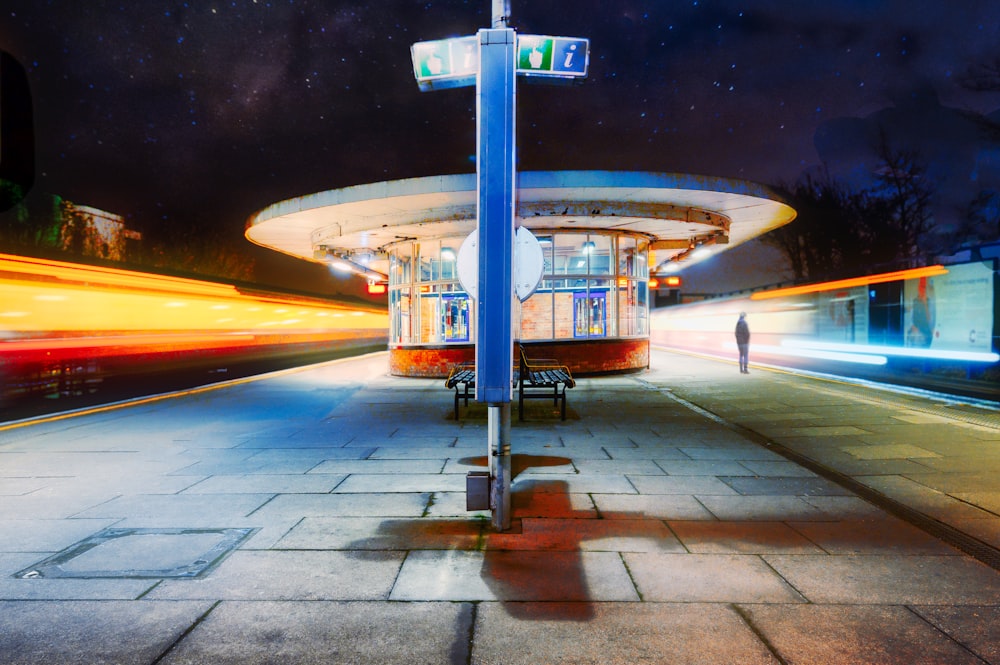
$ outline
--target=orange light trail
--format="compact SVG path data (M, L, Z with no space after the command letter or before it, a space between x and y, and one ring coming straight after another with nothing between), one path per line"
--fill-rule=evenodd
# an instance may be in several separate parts
M388 313L375 307L354 306L312 298L299 298L263 293L244 293L232 285L35 259L0 255L0 328L9 341L0 343L0 352L14 349L8 344L34 338L45 344L55 344L52 337L71 336L178 333L193 335L258 332L271 336L284 333L388 328Z
M0 278L6 279L7 275L25 277L29 279L40 278L45 281L143 289L181 293L219 296L234 295L238 293L234 286L183 278L142 273L133 271L34 258L0 254Z
M874 275L832 281L828 282L757 292L750 296L751 300L763 300L832 290L902 280L938 276L947 274L948 270L940 265L929 266Z

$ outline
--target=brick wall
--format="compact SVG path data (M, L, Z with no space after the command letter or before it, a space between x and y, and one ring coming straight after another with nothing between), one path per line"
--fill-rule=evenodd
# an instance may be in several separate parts
M450 345L446 347L411 347L389 346L389 367L390 374L398 376L425 377L446 377L453 366L462 362L474 361L475 350L474 345Z
M528 358L553 358L568 366L575 375L590 375L633 371L647 368L649 364L649 343L647 339L623 339L548 342L527 342L523 344ZM471 345L449 345L445 347L412 347L390 346L389 353L390 374L400 376L425 377L445 377L453 366L461 362L474 361L475 347Z
M562 341L554 342L524 343L525 351L528 358L553 358L568 366L575 375L589 375L633 371L647 368L649 364L649 343L647 339L614 339L608 340L590 339L585 341Z

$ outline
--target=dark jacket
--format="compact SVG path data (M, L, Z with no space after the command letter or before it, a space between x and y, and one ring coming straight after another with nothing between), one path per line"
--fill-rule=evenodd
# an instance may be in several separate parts
M750 340L750 332L748 324L745 318L740 318L736 325L735 332L736 342L739 344L748 344Z

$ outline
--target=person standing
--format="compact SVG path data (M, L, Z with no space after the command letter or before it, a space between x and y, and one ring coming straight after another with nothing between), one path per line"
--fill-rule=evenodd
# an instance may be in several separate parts
M746 312L741 312L735 328L735 336L739 354L739 363L741 373L748 374L748 357L750 337L750 333L749 326L746 320Z

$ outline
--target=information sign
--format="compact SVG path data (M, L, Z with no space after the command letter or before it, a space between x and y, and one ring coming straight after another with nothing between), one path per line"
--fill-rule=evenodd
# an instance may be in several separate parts
M414 43L410 48L415 77L421 91L426 91L474 85L480 68L478 36L471 36L450 39ZM589 60L589 40L584 38L558 37L539 35L517 35L516 73L520 75L565 79L581 79L586 77Z
M424 91L475 85L476 79L479 69L479 45L477 36L414 43L411 47L411 56L415 75L419 88Z
M589 58L589 40L584 38L557 37L537 35L518 35L517 74L569 78L586 77Z

